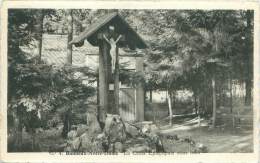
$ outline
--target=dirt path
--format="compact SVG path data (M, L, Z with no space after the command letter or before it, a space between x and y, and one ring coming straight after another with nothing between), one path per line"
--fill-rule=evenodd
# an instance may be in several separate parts
M213 153L249 153L253 152L253 136L252 129L239 129L221 128L211 129L207 126L198 127L197 124L191 124L193 125L188 125L180 126L176 128L176 124L175 126L162 129L161 132L162 134L173 135L178 135L178 137L183 138L190 138L196 142L198 143L202 143L204 145L208 148L208 152Z

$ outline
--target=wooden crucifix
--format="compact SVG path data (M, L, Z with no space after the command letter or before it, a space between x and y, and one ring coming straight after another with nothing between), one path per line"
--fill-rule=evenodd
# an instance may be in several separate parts
M119 49L118 44L117 44L122 37L122 35L116 33L115 31L115 27L113 26L109 26L109 30L108 33L110 36L110 38L107 38L106 35L103 35L103 37L107 44L111 45L110 46L109 55L110 53L110 63L108 63L108 72L109 96L108 98L109 102L108 101L109 105L108 112L114 114L119 114L119 53L118 55ZM109 62L109 60L106 61Z
M124 41L125 35L116 33L115 27L111 25L98 34L99 35L98 37L102 43L103 50L100 51L103 53L98 56L103 58L103 62L100 62L100 64L104 64L106 69L105 72L106 80L107 92L108 96L107 101L108 109L108 113L115 114L119 114L119 53L118 55L119 49L119 44L118 46L119 41ZM102 65L100 65L101 69Z
M124 19L119 13L115 12L111 12L99 18L96 22L92 24L83 32L77 37L73 39L70 43L75 45L77 47L84 46L84 40L87 40L91 45L99 47L99 66L98 89L98 111L99 121L104 122L106 113L119 114L119 56L118 52L119 47L127 47L133 50L137 48L142 49L146 48L147 46L140 36L136 32ZM143 105L138 105L138 111L144 109ZM142 120L142 115L137 119ZM137 97L135 98L143 100L141 99L143 98ZM111 86L111 89L108 87Z

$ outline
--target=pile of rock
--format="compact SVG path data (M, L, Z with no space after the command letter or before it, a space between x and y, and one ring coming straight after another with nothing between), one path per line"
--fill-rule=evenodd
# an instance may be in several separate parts
M102 140L99 139L101 139L100 136L98 137L102 132L96 117L95 114L88 114L87 118L88 124L88 125L81 124L76 126L72 126L72 130L68 133L67 138L67 145L65 149L65 151L74 151L93 152L103 152Z
M142 152L140 153L155 152L164 152L164 148L159 135L157 132L158 132L158 129L155 124L154 124L150 121L145 121L143 122L137 123L135 124L125 123L126 129L126 134L130 136L128 140L125 145L126 147L126 152L133 153L137 153Z
M132 153L165 152L206 152L207 150L205 146L201 144L197 144L190 139L181 139L177 137L177 135L170 136L168 135L162 135L158 133L159 130L156 125L149 121L133 124L127 122L123 122L119 115L114 115L108 114L106 118L105 125L102 131L95 115L90 114L87 116L88 125L83 124L72 127L72 130L68 134L67 145L64 151L70 151L95 152L100 152L123 153L121 152Z
M208 152L208 151L207 147L200 143L197 143L190 138L180 138L176 135L161 135L161 139L163 144L165 148L165 152L172 153L204 153Z
M103 131L102 131L96 118L95 114L88 114L87 118L88 120L88 125L80 124L82 125L73 126L67 137L67 145L64 151L73 151L96 152L111 152L115 153L128 152L132 153L135 152L162 152L163 150L162 144L160 139L156 132L157 128L150 123L144 122L140 124L131 124L126 122L124 123L119 115L114 115L108 114L106 118L105 125Z

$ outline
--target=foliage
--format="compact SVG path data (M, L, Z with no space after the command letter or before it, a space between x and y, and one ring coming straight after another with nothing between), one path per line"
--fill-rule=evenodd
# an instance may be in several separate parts
M120 80L133 86L141 83L145 86L146 90L166 90L172 92L179 90L188 89L192 91L197 96L208 96L207 92L211 89L209 81L214 73L217 83L224 83L229 79L238 80L242 83L246 81L249 92L251 91L253 76L253 67L252 63L253 53L253 11L245 10L155 10L112 10L119 12L133 28L137 27L138 32L149 45L150 49L143 51L145 55L144 59L145 69L144 73L120 70ZM88 85L82 83L84 79L79 78L75 78L75 72L80 72L91 78L91 82L95 82L97 74L86 68L63 67L61 70L44 63L36 64L35 59L29 59L28 54L24 53L20 50L20 46L29 46L32 40L36 39L35 29L37 17L36 10L19 9L9 9L8 14L8 97L9 106L8 110L10 115L15 114L21 117L28 117L20 120L22 124L29 126L35 117L39 116L39 111L49 111L58 112L66 109L73 102L74 108L83 107L82 102L94 94L94 89ZM67 29L66 10L41 10L44 14L44 26L45 32L67 34ZM93 22L100 16L112 11L104 10L88 10L78 9L73 11L74 25L74 33L77 34ZM31 125L31 128L35 128L37 123Z
M155 83L159 84L159 81L155 82L156 78L164 81L171 76L173 78L168 82L172 83L181 76L186 80L191 80L190 84L194 84L193 79L189 77L191 73L189 72L194 72L195 74L202 73L200 76L208 77L212 72L208 63L208 61L213 60L217 61L218 68L216 70L215 74L221 74L226 69L230 70L233 76L242 80L249 75L243 74L248 72L246 65L248 56L252 55L252 32L252 28L248 29L247 19L253 19L251 11L237 10L211 10L207 11L201 10L122 10L121 12L129 22L138 27L139 33L143 34L152 49L146 53L146 74L148 77L148 81L156 88ZM247 55L245 49L251 48L250 55ZM180 67L176 69L176 60L180 63ZM165 74L165 79L157 76ZM155 75L157 71L158 75ZM200 82L195 82L199 84Z
M47 113L54 112L74 101L80 100L83 101L94 94L94 88L82 83L83 79L75 78L74 75L77 71L92 77L96 75L88 69L73 68L65 67L61 69L42 63L36 64L35 58L29 58L30 55L25 53L20 50L20 46L29 46L31 41L35 39L34 27L36 22L36 10L19 10L14 9L9 10L8 39L8 73L9 71L8 80L8 114L16 116L13 118L18 118L20 125L24 126L31 131L38 127L44 127L47 123L45 118L41 116L42 111ZM44 12L47 17L53 16L53 11L45 10Z

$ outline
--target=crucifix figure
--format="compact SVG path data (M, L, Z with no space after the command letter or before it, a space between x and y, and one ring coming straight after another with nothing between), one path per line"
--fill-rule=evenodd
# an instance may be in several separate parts
M116 56L116 46L118 45L116 45L118 41L119 41L122 36L123 35L119 35L119 37L115 40L112 36L109 40L105 35L103 35L104 39L108 42L106 43L109 43L111 47L110 51L110 55L112 60L112 72L116 71L115 70Z

